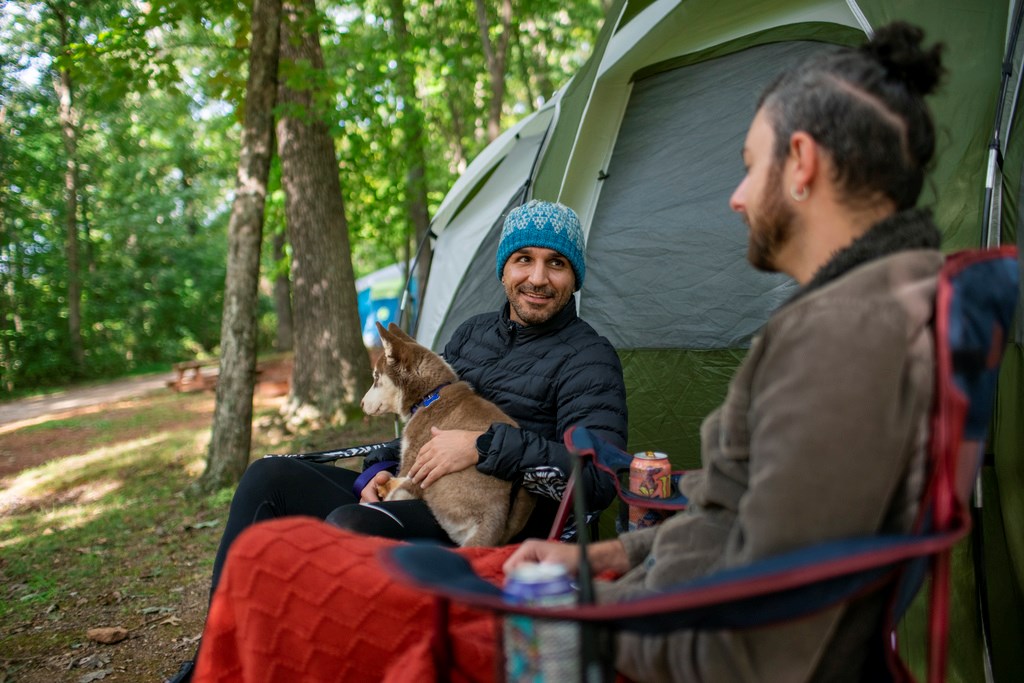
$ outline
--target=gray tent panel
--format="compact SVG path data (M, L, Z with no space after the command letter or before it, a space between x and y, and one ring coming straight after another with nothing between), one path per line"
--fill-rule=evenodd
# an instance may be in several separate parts
M784 276L755 273L746 262L747 228L725 201L742 178L743 168L739 152L752 117L758 94L785 65L828 46L810 41L762 45L719 58L652 75L636 82L625 114L589 234L587 283L581 298L582 315L619 348L733 348L746 346L773 309L793 294L795 285ZM677 264L670 271L653 265L667 262Z
M435 350L442 351L455 329L463 322L475 314L498 310L507 300L502 286L496 276L495 261L500 233L507 212L522 203L525 192L524 186L512 199L509 204L485 235L471 261L479 266L468 269L454 296L450 307L436 338Z

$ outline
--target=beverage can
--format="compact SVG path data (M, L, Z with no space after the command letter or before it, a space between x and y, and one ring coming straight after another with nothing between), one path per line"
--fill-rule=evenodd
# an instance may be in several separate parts
M635 454L630 466L629 489L632 493L651 498L668 498L671 494L671 464L666 453L651 451L643 451ZM668 516L669 512L630 504L628 529L631 531L656 525Z
M506 681L510 683L556 683L579 680L579 624L569 621L538 619L526 615L509 614L504 620L504 645ZM511 604L538 606L565 606L577 604L577 596L565 569L561 564L545 563L527 563L518 566L506 579L503 596Z

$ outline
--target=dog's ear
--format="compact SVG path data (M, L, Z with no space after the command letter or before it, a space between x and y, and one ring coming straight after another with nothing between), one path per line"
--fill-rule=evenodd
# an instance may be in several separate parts
M400 326L393 322L390 322L387 329L394 337L408 341L413 342L416 341L403 330Z
M394 363L394 342L395 340L392 334L377 321L375 323L382 343L385 356L387 361L390 363Z

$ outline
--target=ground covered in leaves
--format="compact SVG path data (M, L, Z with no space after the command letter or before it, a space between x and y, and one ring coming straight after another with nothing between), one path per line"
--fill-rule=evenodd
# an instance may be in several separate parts
M164 681L194 651L205 617L212 560L223 527L232 491L227 489L208 496L190 497L182 493L202 472L214 402L212 392L161 392L53 419L0 435L0 555L0 682L51 683L55 681L120 683ZM285 441L258 426L254 431L253 458L268 452L320 449L385 439L394 431L390 420L373 420ZM283 397L262 395L256 399L256 424L267 424Z

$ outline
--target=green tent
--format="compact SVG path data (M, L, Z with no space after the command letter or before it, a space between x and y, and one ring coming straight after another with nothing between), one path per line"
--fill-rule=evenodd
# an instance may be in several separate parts
M938 124L938 159L920 203L933 209L947 250L988 244L1017 243L1024 137L1015 134L1021 54L1017 3L1006 0L672 0L654 2L619 0L611 9L592 56L564 89L489 146L470 166L445 199L433 221L434 257L416 332L420 341L440 349L456 325L473 313L496 309L504 295L494 276L493 259L503 212L529 198L559 200L577 209L587 233L588 284L579 295L580 314L614 342L624 363L630 411L630 447L667 451L678 468L699 466L699 423L722 400L728 381L754 334L774 308L794 291L785 277L755 273L746 263L746 228L727 204L743 173L740 150L759 92L787 63L835 44L860 44L873 28L899 18L923 26L928 40L944 42L948 77L931 102ZM992 443L993 459L983 472L984 532L958 549L949 680L984 681L984 634L979 613L972 551L984 556L985 571L977 573L993 605L988 636L995 680L1024 680L1024 510L1024 327L1019 320L1002 371ZM906 619L904 648L919 669L923 650L919 612Z

